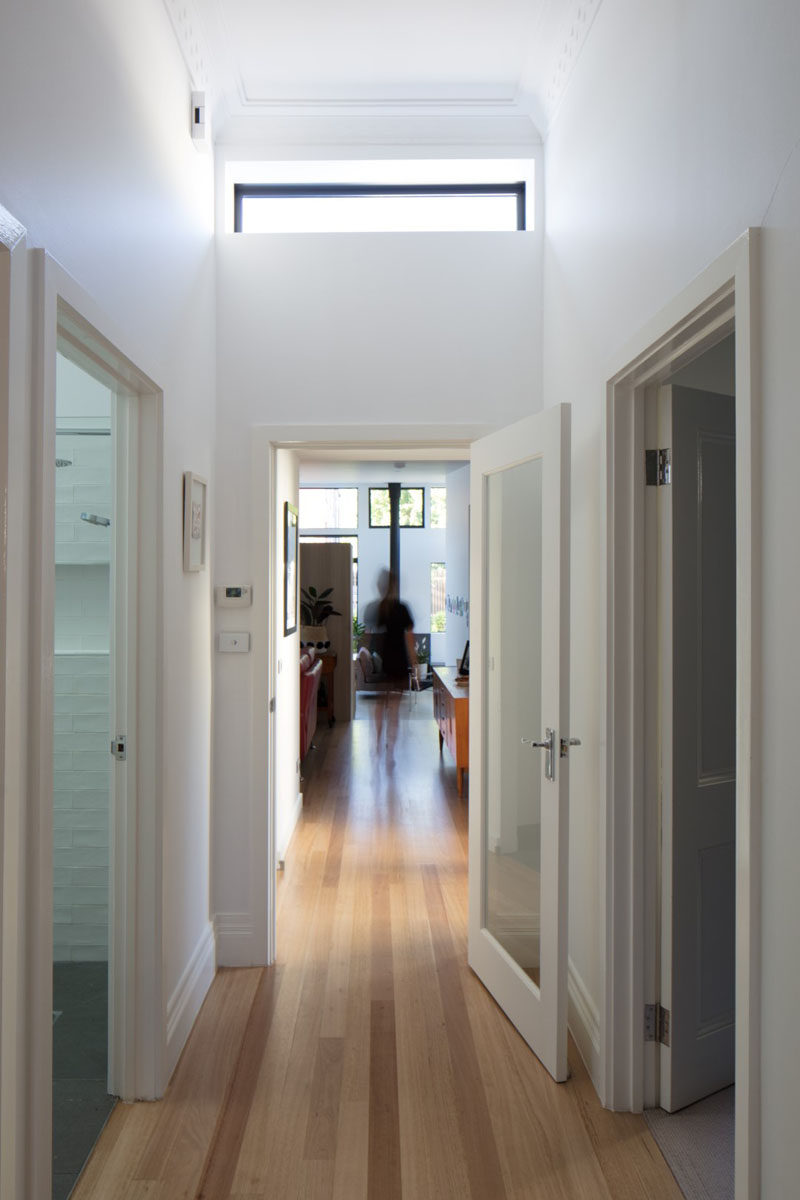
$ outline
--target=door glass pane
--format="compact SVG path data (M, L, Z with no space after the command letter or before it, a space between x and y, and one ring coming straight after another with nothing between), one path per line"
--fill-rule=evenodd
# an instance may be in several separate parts
M521 738L543 740L544 728L541 711L542 609L541 547L542 541L542 461L535 459L487 477L486 517L487 575L486 614L487 679L484 729L487 797L485 921L485 926L537 986L540 986L540 928L541 796L545 751L522 744Z

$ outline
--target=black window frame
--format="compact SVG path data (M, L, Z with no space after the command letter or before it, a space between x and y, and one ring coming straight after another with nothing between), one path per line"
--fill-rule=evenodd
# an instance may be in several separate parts
M425 487L422 485L413 485L409 486L403 485L400 491L412 492L417 491L422 493L421 522L419 525L414 525L400 524L398 528L405 529L422 529L426 528L425 521L426 506L425 501ZM372 524L371 492L375 491L388 492L389 488L385 485L370 485L368 489L368 527L371 529L389 529L392 525Z
M516 197L516 231L525 231L526 185L523 180L509 183L397 184L260 184L238 183L234 185L234 233L242 233L242 201L246 198L310 198L427 195L451 196L490 195Z

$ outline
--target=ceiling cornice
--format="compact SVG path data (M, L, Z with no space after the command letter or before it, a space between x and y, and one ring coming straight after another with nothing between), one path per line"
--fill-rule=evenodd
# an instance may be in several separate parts
M532 110L544 137L555 118L592 25L603 0L551 0L540 24L540 44L532 53L523 76L523 87L530 91Z
M201 90L208 86L211 75L210 65L212 61L211 47L207 45L204 30L192 0L163 0L194 89Z
M26 237L26 228L6 209L0 204L0 245L11 251Z
M554 120L602 0L550 0L543 11L526 66L516 90L482 88L473 93L430 95L423 97L392 95L389 87L384 94L333 97L289 96L267 97L249 96L233 58L224 5L218 0L163 0L194 89L207 90L208 100L220 118L375 117L491 117L531 119L544 136Z

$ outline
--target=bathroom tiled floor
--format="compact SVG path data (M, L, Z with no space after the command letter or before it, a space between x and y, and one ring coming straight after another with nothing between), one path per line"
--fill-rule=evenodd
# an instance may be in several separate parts
M66 1200L115 1103L115 1099L107 1094L107 1054L108 966L106 962L90 963L54 963L54 986L53 1009L58 1015L53 1024L53 1200Z

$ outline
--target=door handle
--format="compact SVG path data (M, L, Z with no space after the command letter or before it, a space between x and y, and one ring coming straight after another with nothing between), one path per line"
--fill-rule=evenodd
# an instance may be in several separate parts
M582 744L580 738L560 738L560 757L568 757L569 747L574 746L579 746Z
M555 747L556 735L555 730L548 727L545 734L545 739L541 741L525 738L521 738L521 743L530 745L533 748L542 748L546 750L545 763L545 778L550 781L555 781L555 760L556 756Z

